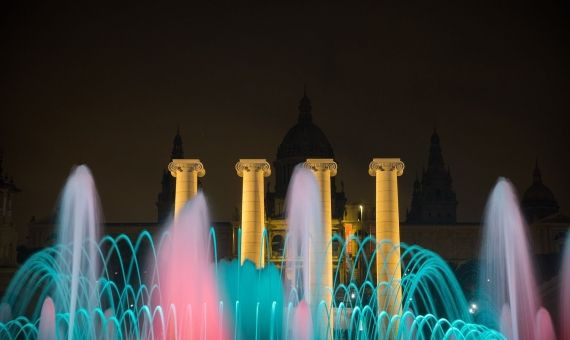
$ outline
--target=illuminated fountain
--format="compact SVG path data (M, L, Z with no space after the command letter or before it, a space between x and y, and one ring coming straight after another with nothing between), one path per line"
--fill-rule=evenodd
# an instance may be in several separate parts
M490 322L500 329L508 338L519 339L555 339L555 333L549 313L541 306L539 294L531 261L525 225L512 184L504 178L500 178L491 194L487 204L484 223L486 227L483 237L483 246L481 255L483 263L480 274L480 305L485 313L481 316L486 322Z
M280 269L271 264L259 266L249 260L217 261L215 233L210 229L204 195L198 194L180 209L175 220L168 224L156 241L145 230L133 241L124 235L99 237L98 200L91 175L85 165L74 169L64 189L59 216L58 243L33 255L17 272L0 304L0 339L41 339L204 339L288 339L311 338L384 339L455 339L504 338L500 331L519 339L544 338L549 336L552 328L548 313L540 307L538 297L524 300L521 295L536 296L522 221L511 186L500 179L489 200L486 222L485 265L482 274L482 295L475 318L455 277L446 262L433 252L414 245L396 244L390 239L377 241L372 235L361 240L351 235L346 241L337 235L324 239L322 208L319 200L320 188L313 169L297 168L293 175L287 201L289 233L285 241L286 261ZM334 241L340 244L339 262L333 276L334 287L328 287L322 281L326 265L322 255L331 250ZM570 247L567 243L564 258L562 302L568 304L570 297ZM376 286L374 276L377 263L388 263L390 268L401 268L400 275L389 275ZM397 311L378 304L387 287L398 289ZM561 334L569 335L568 309L562 309ZM359 244L353 261L348 262L347 244L352 241ZM339 282L339 270L351 263L347 284ZM357 284L355 278L356 263L366 268L364 278ZM507 242L504 236L519 233L518 242ZM266 247L266 231L261 231L260 247ZM399 259L393 262L393 254L399 254Z

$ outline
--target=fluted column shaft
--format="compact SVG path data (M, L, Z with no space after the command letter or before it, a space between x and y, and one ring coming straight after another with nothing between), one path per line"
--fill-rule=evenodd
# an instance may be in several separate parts
M243 177L242 204L241 241L240 261L243 265L244 260L250 260L255 263L257 268L262 268L265 264L265 248L262 242L265 222L264 191L264 178L271 174L269 163L264 159L241 159L235 166L238 176Z
M376 238L378 245L377 250L376 261L378 292L378 306L380 311L385 310L391 315L399 313L401 308L401 290L400 285L401 275L400 252L399 246L400 242L397 175L403 175L404 163L398 158L375 158L369 165L369 174L376 177Z
M203 177L205 174L205 170L203 164L197 159L173 159L168 168L172 176L176 178L175 195L175 202L174 213L176 218L178 213L186 203L197 194L198 186L198 177Z

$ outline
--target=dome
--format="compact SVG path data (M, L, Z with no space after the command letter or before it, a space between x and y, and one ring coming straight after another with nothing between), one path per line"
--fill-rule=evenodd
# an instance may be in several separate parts
M328 140L320 128L315 125L311 122L299 122L289 130L278 148L277 159L290 158L288 157L315 158L334 158L332 148Z
M277 159L290 158L334 158L333 150L330 143L321 129L312 122L311 109L311 104L308 97L304 95L299 104L299 116L297 124L289 130L278 148L277 155Z
M540 219L558 212L559 207L553 193L547 186L543 184L540 171L536 163L533 175L533 183L526 191L523 196L521 203L522 208L528 221L531 222Z
M522 200L522 204L526 206L539 206L544 207L549 206L554 207L558 207L557 203L553 194L551 190L541 182L535 182L525 192Z
M309 158L323 158L334 159L334 153L331 144L321 129L313 123L311 112L312 108L310 99L304 94L298 105L298 119L295 125L289 129L278 148L276 158L273 164L273 174L275 182L274 190L272 193L268 188L266 199L266 215L275 218L284 218L285 211L284 209L286 196L290 180L295 170L295 167L304 162ZM331 192L332 214L334 218L342 218L344 211L344 205L346 201L346 197L343 191L337 193L334 177L331 177Z

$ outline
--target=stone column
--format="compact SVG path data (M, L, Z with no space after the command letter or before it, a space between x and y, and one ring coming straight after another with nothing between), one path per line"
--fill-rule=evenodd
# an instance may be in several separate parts
M311 258L311 265L322 266L321 277L310 277L310 283L311 291L317 291L315 285L321 285L322 297L330 311L332 316L332 305L333 277L332 246L328 246L332 238L332 214L331 191L331 177L336 175L337 171L337 163L330 159L307 159L303 166L312 170L316 177L320 190L320 198L323 226L321 240L323 244L319 245L311 244L310 256ZM330 326L329 335L332 335L333 329L332 317L328 320ZM318 273L320 268L315 268ZM313 302L317 302L321 299L317 297L318 300Z
M172 176L176 178L175 205L174 211L175 217L186 202L187 202L197 194L198 184L197 177L203 177L205 174L205 170L203 165L199 159L173 159L168 168Z
M400 245L397 177L403 175L404 163L398 158L374 158L369 166L369 174L376 177L376 233L377 247L376 262L378 293L378 301L379 311L385 310L391 315L400 313L401 305L401 290L400 285L401 275L400 254L399 243ZM380 245L383 240L389 242ZM379 286L383 283L388 286ZM398 246L398 248L393 248L393 246Z
M264 177L271 175L270 164L264 159L241 159L235 166L238 176L243 177L242 205L241 240L241 257L240 261L242 265L247 258L255 263L256 267L260 268L264 267L265 261L265 246L262 242L262 238L265 221L264 190Z

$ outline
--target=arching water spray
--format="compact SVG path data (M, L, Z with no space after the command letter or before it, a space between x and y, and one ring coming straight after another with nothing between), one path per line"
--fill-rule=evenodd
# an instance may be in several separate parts
M198 338L217 339L235 335L238 339L302 337L321 338L321 330L330 327L327 311L334 310L334 333L327 333L337 338L379 339L383 338L448 339L503 339L502 335L484 326L472 323L466 300L449 266L437 254L417 246L398 245L402 267L403 323L385 313L376 314L375 301L379 289L371 278L376 251L369 254L359 251L350 262L345 262L346 243L338 234L331 240L320 240L311 234L321 226L319 222L318 190L308 175L305 182L292 186L290 209L293 232L285 240L289 261L281 273L270 265L261 270L254 269L251 263L241 266L237 260L219 266L217 273L210 252L206 203L201 194L189 203L165 235L154 240L147 230L132 239L125 235L105 236L98 242L98 234L87 234L81 244L81 260L102 264L96 281L81 264L77 281L75 312L70 310L74 248L75 242L71 241L43 249L30 257L15 274L0 304L0 339L37 339L39 334L50 336L54 326L57 337L66 338L72 314L75 323L71 331L75 339L133 339ZM336 299L333 307L323 306L325 290L318 281L322 261L313 251L325 243L328 248L333 240L341 246L335 276L342 270L354 274L358 263L365 281L338 282L333 293ZM96 199L91 200L93 209L85 207L85 196L75 191L74 199L67 206L71 211L60 209L60 221L67 220L83 211L97 211ZM378 249L375 238L368 236L364 240L354 239L361 249ZM90 181L83 181L78 190L96 197ZM97 219L80 218L83 225L68 223L83 231ZM281 277L285 278L288 289L283 303ZM538 313L539 324L546 319L544 313ZM69 180L77 180L75 170ZM211 233L213 247L216 233ZM97 299L91 300L93 291Z

